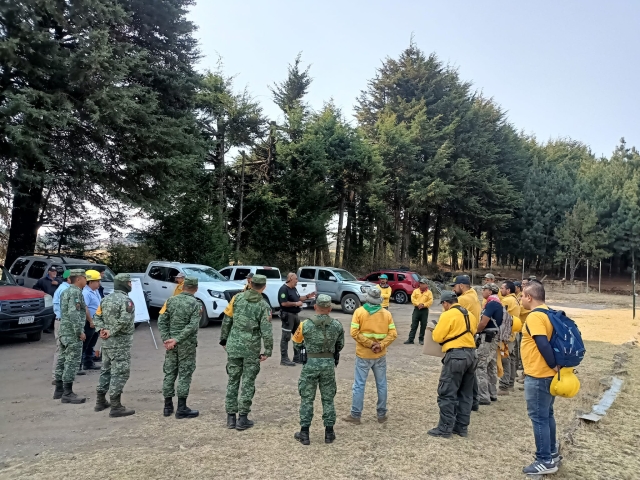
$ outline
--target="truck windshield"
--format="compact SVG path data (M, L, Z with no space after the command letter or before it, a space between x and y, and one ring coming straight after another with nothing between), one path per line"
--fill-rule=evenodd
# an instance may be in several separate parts
M186 276L192 276L197 277L199 281L207 282L226 281L226 278L214 269L210 267L196 267L192 266L190 267L184 267L184 272Z
M13 278L5 267L0 267L0 286L6 286L10 285L12 286L16 285L16 283Z
M355 281L357 280L355 276L354 276L349 272L345 270L341 269L333 269L333 272L336 277L340 280L345 281Z
M281 279L281 277L280 273L278 269L256 269L256 274L263 275L268 279Z

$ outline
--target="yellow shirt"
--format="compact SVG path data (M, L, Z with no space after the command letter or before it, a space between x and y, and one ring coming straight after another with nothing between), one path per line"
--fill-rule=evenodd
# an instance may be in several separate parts
M548 366L544 358L538 349L537 345L533 337L537 335L546 335L547 339L550 340L553 332L553 327L547 315L541 312L533 312L528 315L526 323L522 330L521 355L525 374L537 378L546 378L554 376L556 372ZM537 307L547 309L550 308L544 304Z
M448 339L456 336L465 332L467 328L464 316L458 309L452 307L448 310L442 313L436 326L432 333L432 338L436 343L441 343ZM454 340L442 345L442 351L446 352L451 349L458 348L476 348L474 336L477 330L478 322L477 318L470 311L469 315L470 327L470 332Z
M411 300L412 304L416 307L421 304L423 304L425 308L429 308L433 303L433 295L431 291L427 289L423 292L418 288L413 291L411 296Z
M185 282L180 282L182 283L177 284L172 295L172 296L176 296L183 292L183 283ZM160 312L160 314L164 314L166 311L167 306L165 301L165 303Z
M229 317L233 317L234 309L234 305L235 299L237 295L234 295L229 303L225 309L223 313L225 315Z
M475 316L476 319L480 319L481 313L481 305L479 301L477 293L474 289L471 288L458 297L458 304L466 309Z
M498 291L497 295L500 300L501 301L502 301L504 297L502 295L500 291Z
M501 298L502 305L506 307L509 314L513 317L520 317L520 306L518 301L514 294L509 294L506 296Z
M373 359L380 358L386 355L388 346L397 338L397 333L391 313L387 309L382 308L372 315L363 307L359 307L354 313L352 319L350 333L356 342L356 355L361 358L368 359ZM380 353L375 353L370 349L374 342L379 342L381 347Z
M381 306L384 307L388 307L390 303L390 299L392 294L392 288L389 286L385 287L379 286L381 293L382 302Z

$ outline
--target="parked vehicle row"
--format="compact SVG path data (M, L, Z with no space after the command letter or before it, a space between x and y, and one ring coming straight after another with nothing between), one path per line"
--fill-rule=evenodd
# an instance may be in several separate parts
M306 266L298 269L297 274L300 282L309 281L314 281L316 285L316 290L318 294L326 294L330 296L334 304L340 304L344 313L351 314L364 302L366 293L375 285L372 283L359 280L349 272L341 268L325 267Z

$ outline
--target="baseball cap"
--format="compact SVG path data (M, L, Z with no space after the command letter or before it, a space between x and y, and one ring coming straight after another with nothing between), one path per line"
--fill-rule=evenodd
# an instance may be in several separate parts
M455 277L454 277L450 286L453 286L458 284L469 285L470 285L470 279L468 275L459 275Z
M332 305L331 297L330 296L325 294L322 294L317 297L316 303L319 307L324 308L331 307Z
M441 304L445 302L452 303L457 303L457 298L458 298L455 292L449 291L443 291L441 294L440 298L440 302Z
M379 277L379 279L388 279L388 276L385 274L381 274Z
M72 270L65 270L62 276L62 278L66 280L67 279L70 277L71 271Z
M252 284L256 286L259 286L266 285L267 281L267 280L266 276L257 274L252 277Z

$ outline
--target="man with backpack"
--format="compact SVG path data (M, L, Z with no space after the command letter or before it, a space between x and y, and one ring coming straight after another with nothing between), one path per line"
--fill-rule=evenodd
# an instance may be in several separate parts
M504 373L500 380L498 395L509 395L510 391L514 391L514 385L517 374L518 358L519 353L516 347L516 338L515 333L510 336L507 346L510 355L502 360ZM516 296L516 288L514 282L506 281L502 283L500 291L502 295L501 300L502 304L506 309L509 315L519 318L520 312L520 304Z
M438 426L426 432L432 436L448 438L455 434L466 438L472 408L473 392L477 362L475 340L474 336L477 330L478 320L473 314L459 305L457 295L450 291L443 291L441 295L441 303L444 310L432 334L432 339L440 344L445 355L442 361L443 365L439 381L438 392L438 404L440 411L440 418Z
M476 378L478 386L478 399L480 405L490 405L492 401L497 401L497 355L500 325L502 324L504 309L497 295L499 289L495 283L484 283L482 293L486 303L482 312L477 332L478 334L477 347L478 364L476 372Z
M536 447L536 460L530 465L523 469L523 473L530 475L543 475L557 472L560 459L556 437L556 422L554 416L554 402L555 398L550 392L551 383L559 368L556 362L553 349L550 343L554 330L552 323L549 317L549 309L545 303L545 291L542 284L535 282L531 282L523 288L522 303L525 308L532 311L527 318L522 337L521 352L525 375L524 386L524 391L528 414L532 422Z

